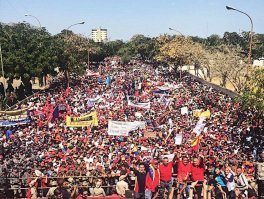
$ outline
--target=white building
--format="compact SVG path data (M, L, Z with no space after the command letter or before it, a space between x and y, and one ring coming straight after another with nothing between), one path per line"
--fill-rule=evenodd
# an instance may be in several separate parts
M92 29L91 36L94 42L106 42L107 40L107 29L103 29L100 27L97 29Z
M264 67L264 57L263 57L261 58L260 58L256 60L253 61L253 66L259 67L257 66L262 67Z

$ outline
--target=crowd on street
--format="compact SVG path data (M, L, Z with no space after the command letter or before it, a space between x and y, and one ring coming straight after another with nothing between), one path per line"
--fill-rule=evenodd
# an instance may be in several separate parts
M160 66L138 60L134 60L124 65L118 57L108 58L97 67L90 67L83 76L72 74L69 78L69 86L66 87L65 79L58 77L54 79L53 86L49 89L36 94L26 102L16 108L25 110L27 119L25 123L15 122L1 127L0 142L0 198L74 198L78 199L107 197L112 198L201 198L231 199L240 198L264 198L264 161L263 114L254 108L245 110L235 99L193 79L186 74L181 74L180 79L177 73L164 71Z

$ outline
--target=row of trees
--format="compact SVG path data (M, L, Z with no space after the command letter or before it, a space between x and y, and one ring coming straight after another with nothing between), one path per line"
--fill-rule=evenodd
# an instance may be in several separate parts
M141 35L136 35L126 42L119 40L102 43L96 43L92 40L81 35L77 35L70 31L62 30L60 34L52 35L44 28L40 29L25 23L20 23L16 24L0 24L0 43L2 47L3 60L5 72L5 76L11 80L15 78L21 78L26 87L31 77L38 77L41 81L47 74L56 75L55 68L59 68L59 70L65 72L66 78L69 72L73 71L82 74L85 70L89 55L89 61L98 62L102 61L105 57L118 55L122 58L123 62L127 62L134 57L139 57L143 59L161 63L168 66L173 66L176 71L184 65L194 65L202 71L205 78L209 81L216 77L220 79L220 84L224 87L230 82L238 93L245 92L246 78L245 79L248 48L248 32L243 32L240 34L227 32L221 37L217 35L212 35L206 38L194 37L163 35L152 38ZM264 34L254 34L252 55L254 59L264 56Z

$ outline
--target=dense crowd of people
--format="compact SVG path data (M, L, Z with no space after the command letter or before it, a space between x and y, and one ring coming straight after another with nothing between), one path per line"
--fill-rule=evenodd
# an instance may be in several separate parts
M117 57L106 59L97 69L87 70L87 74L83 76L73 75L70 79L70 87L65 88L65 81L57 78L52 88L34 96L29 101L17 108L28 108L27 114L32 122L22 125L1 127L0 148L0 198L22 197L31 198L43 197L52 198L81 198L98 197L123 198L218 198L252 198L263 197L264 187L263 117L262 113L254 109L243 110L238 102L226 95L185 75L179 78L175 74L164 71L162 67L136 60L128 64L122 64ZM122 134L118 136L109 135L109 120L114 121L130 122L139 121L144 122L144 126L129 131L128 135ZM83 127L75 127L67 126L66 121L67 116L78 117L95 111L98 119L98 125L91 124ZM200 113L209 112L205 117L196 114L198 109ZM203 126L197 130L197 126L201 121Z

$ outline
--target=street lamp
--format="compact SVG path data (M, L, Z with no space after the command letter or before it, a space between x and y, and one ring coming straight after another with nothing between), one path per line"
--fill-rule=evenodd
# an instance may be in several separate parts
M184 36L182 33L175 29L171 28L168 29L170 30L178 33L182 36Z
M80 25L86 23L84 21L70 25L66 30L65 35L66 40L67 40L68 34L69 29L74 26L76 25ZM69 88L69 73L67 67L65 73L66 71L66 74L67 80L66 80Z
M92 33L91 32L88 36L88 45L87 56L88 54L87 64L88 70L90 67L90 37Z
M35 15L26 14L23 16L27 16L35 18L38 22L40 28L41 30L41 26L42 27L40 22L37 17L33 16Z
M250 16L246 13L242 11L237 9L230 6L226 6L226 9L229 10L233 10L241 13L245 15L250 19L251 27L250 35L249 46L248 61L247 69L246 74L247 72L247 78L248 76L248 69L250 68L248 68L251 64L252 47L253 29L253 22Z
M185 36L179 31L175 29L171 28L168 29L170 30L178 33L183 37ZM180 73L180 78L181 80L182 72L182 65L181 67L180 70L181 68Z
M81 24L82 24L86 23L83 21L81 22L70 25L66 30L66 34L65 32L66 36L67 37L69 29L73 26Z

